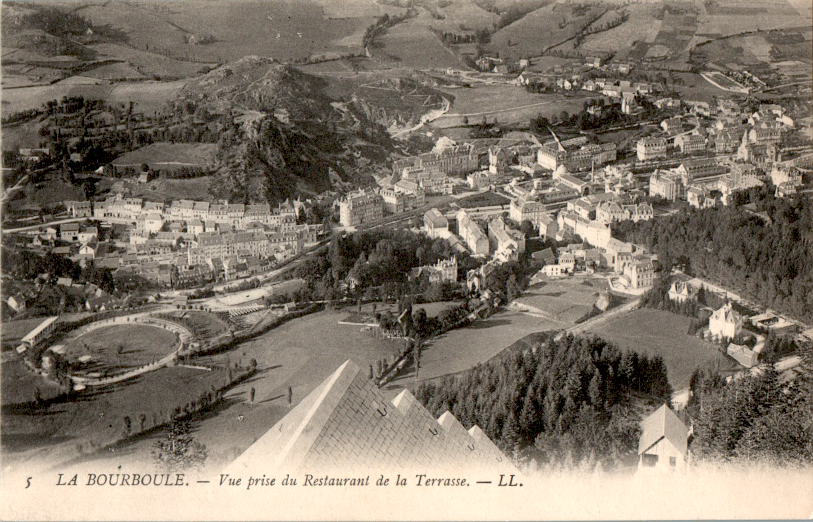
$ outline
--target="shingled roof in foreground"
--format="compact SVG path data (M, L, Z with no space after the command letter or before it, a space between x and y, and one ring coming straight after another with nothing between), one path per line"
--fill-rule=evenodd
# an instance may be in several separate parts
M473 426L467 431L449 411L436 419L405 389L391 401L387 401L374 383L368 379L356 364L348 360L318 386L284 417L227 467L232 472L275 469L288 471L307 470L400 469L456 469L516 472L513 465L479 427Z

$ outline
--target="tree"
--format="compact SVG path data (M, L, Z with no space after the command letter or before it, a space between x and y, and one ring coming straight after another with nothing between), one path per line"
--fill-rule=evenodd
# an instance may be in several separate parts
M203 444L193 438L191 434L191 426L188 420L175 419L171 424L164 439L155 442L153 450L153 457L156 464L170 472L176 472L191 469L197 469L202 467L208 456L208 450Z
M502 436L502 441L505 449L509 452L509 456L515 461L518 460L521 448L521 442L517 417L512 411L503 427Z

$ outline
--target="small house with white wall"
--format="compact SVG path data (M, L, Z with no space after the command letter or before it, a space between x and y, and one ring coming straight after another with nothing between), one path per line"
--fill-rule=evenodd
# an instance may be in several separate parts
M689 430L668 405L664 404L641 422L641 433L638 450L638 472L671 472L686 469L688 454L688 440Z
M686 281L675 280L672 284L668 292L668 296L670 300L681 303L691 300L697 299L698 289L690 285Z

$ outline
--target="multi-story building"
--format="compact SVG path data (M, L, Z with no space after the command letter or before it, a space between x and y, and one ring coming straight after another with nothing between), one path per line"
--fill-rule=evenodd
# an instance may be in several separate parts
M603 249L611 238L611 231L609 225L598 221L585 219L570 211L564 210L557 215L558 228L557 239L565 238L569 233L578 236L585 242L593 246Z
M683 182L685 185L690 183L695 180L724 174L726 171L726 167L718 163L715 158L693 158L684 160L677 169L677 172L681 174Z
M209 214L210 203L207 201L194 201L192 212L192 217L196 219L203 220L207 219Z
M539 235L547 239L556 237L559 232L559 228L558 221L550 214L545 214L538 217L537 221L535 223L539 229Z
M496 178L491 172L487 171L477 171L468 175L466 179L468 184L471 189L480 190L478 189L488 188L493 182Z
M60 225L60 240L65 241L74 242L79 241L80 224L76 223L67 223Z
M156 213L152 213L145 216L141 222L143 229L146 233L157 233L162 229L164 222L161 214Z
M720 339L734 339L741 330L743 323L743 319L741 315L733 309L730 302L726 302L722 307L712 313L709 319L709 333L713 336Z
M605 223L613 223L619 221L631 220L635 222L649 220L655 215L652 206L647 203L624 205L611 201L609 202L603 202L598 205L596 209L596 220Z
M695 184L686 188L686 199L690 206L701 209L713 207L716 203L716 200L713 196L709 187L705 185Z
M682 198L684 187L680 173L670 170L656 170L651 176L649 182L649 196L652 197L658 196L670 201L675 201Z
M383 201L385 212L392 214L398 214L416 207L417 199L413 194L409 194L392 189L383 188L380 192Z
M554 171L563 165L568 171L581 171L590 169L616 160L617 154L617 147L615 143L595 144L579 143L574 145L570 140L560 143L554 140L545 143L537 150L537 163L543 167Z
M647 161L655 159L667 157L667 143L666 139L658 137L645 137L637 142L636 148L638 161Z
M731 196L736 192L750 189L751 188L763 186L763 182L758 176L756 171L753 167L749 168L744 168L739 165L735 165L731 172L721 177L717 183L717 189L721 192L723 204L728 205L731 201Z
M685 134L675 138L675 144L683 154L694 154L704 152L706 148L706 138L697 134Z
M378 194L371 192L359 191L347 195L340 203L340 223L344 226L354 226L379 220L383 218L384 206L382 197Z
M417 182L410 180L402 179L395 183L394 188L395 191L415 196L417 205L419 206L423 204L425 200L425 191Z
M205 263L214 258L223 258L231 256L255 256L261 258L272 257L278 249L289 250L295 253L301 251L303 240L300 234L290 232L267 234L257 231L252 232L208 233L199 234L195 246L190 246L187 252L187 264L196 264Z
M544 204L534 200L528 200L524 198L516 198L511 201L509 207L509 217L517 223L521 223L526 220L536 225L543 216L547 215Z
M719 154L722 153L730 153L736 151L741 140L741 136L745 132L741 129L732 128L721 130L714 135L714 142L715 152Z
M449 147L440 152L432 152L394 161L393 166L393 174L402 175L405 168L417 168L429 172L435 171L448 175L464 175L479 168L479 155L471 145L466 144L458 146Z
M779 144L781 141L781 129L774 126L760 126L751 129L748 134L749 142L756 144Z
M489 246L495 257L503 261L516 260L525 250L525 238L522 233L509 227L501 217L497 217L489 222L488 227L488 234Z
M622 271L622 277L626 280L628 288L639 289L646 288L652 286L655 276L653 262L649 259L637 259L633 259L623 264Z
M91 217L93 214L92 202L88 201L65 201L64 203L68 211L72 217Z
M458 230L459 234L473 255L488 255L489 251L489 243L488 238L481 228L468 214L463 208L457 212Z
M453 194L454 190L454 183L446 175L441 173L441 174L430 176L424 176L419 183L421 187L426 194L447 195Z
M449 232L449 223L445 216L436 208L432 208L424 214L424 228L428 236L432 238L439 238L447 236Z
M266 204L249 204L245 206L245 212L243 217L245 222L256 222L266 224L271 224L270 221L271 212L269 204L265 203ZM198 215L196 211L195 217L198 219L205 216L205 214ZM292 212L291 214L292 220L295 224L296 219Z

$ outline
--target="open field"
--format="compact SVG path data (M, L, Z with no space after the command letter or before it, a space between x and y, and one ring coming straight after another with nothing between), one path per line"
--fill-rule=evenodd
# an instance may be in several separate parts
M99 43L89 47L97 52L100 58L106 58L123 60L138 73L148 77L156 76L166 78L190 77L198 74L203 70L208 69L207 64L179 60L158 54L114 43ZM99 77L103 76L93 75Z
M639 41L649 43L654 42L657 35L660 30L662 21L653 17L659 10L646 4L631 4L624 9L629 16L628 20L618 26L608 30L588 35L584 40L580 47L583 51L603 53L616 51L625 54L633 42ZM605 15L601 20L615 20L619 15L619 11L611 11L611 14Z
M497 111L546 101L552 97L549 95L527 92L524 87L504 84L476 84L471 87L466 87L443 90L454 97L450 114L464 114L477 113L485 111Z
M432 19L432 26L445 31L460 31L462 26L470 30L474 30L484 28L491 28L493 24L498 21L498 16L494 13L483 9L474 2L470 0L453 0L443 7L437 10L445 17L442 20ZM438 4L446 4L446 2L438 2Z
M65 181L60 177L52 176L52 179L35 185L33 189L29 188L25 191L19 191L15 194L15 198L8 203L10 209L30 209L37 210L55 205L60 204L66 200L85 200L85 195L81 187L69 183Z
M359 49L364 30L383 10L371 3L364 12L351 17L325 17L320 3L309 0L293 2L282 0L259 1L245 0L223 3L194 0L189 2L166 4L141 4L129 3L122 5L103 3L89 4L79 9L78 13L98 25L109 25L124 32L130 45L140 50L167 51L174 57L208 61L229 61L251 54L273 56L281 60L306 57L311 53L338 50L350 50L350 41ZM188 42L190 37L212 36L212 43L196 45ZM354 36L349 42L348 35Z
M452 330L432 340L422 352L420 370L417 378L422 381L466 370L486 361L526 335L538 332L566 327L566 323L535 317L521 312L505 311L496 314L484 320L478 320L468 327ZM394 390L413 384L415 380L414 372L405 372L405 374L392 382L386 389Z
M377 37L371 51L375 60L395 66L422 68L432 68L459 67L460 63L455 53L444 47L438 37L428 29L427 22L420 18L410 19L386 30L384 34ZM424 12L421 16L430 16Z
M537 72L549 72L558 66L574 63L581 63L581 59L557 57L555 56L540 56L532 59L528 68L528 71Z
M731 92L717 88L705 80L699 74L691 73L675 73L675 76L679 77L684 81L684 85L676 85L675 88L686 100L711 102L714 97L730 97L734 95Z
M145 365L170 353L177 343L177 337L169 331L153 326L138 324L127 324L104 327L94 330L72 340L65 347L65 354L69 361L75 362L82 356L90 355L93 359L87 364L95 369L120 369Z
M286 323L226 353L199 361L205 365L209 359L221 365L224 361L247 363L252 358L257 360L258 373L226 394L224 407L196 423L196 438L207 446L212 464L224 463L234 458L264 433L289 411L287 392L289 385L292 391L292 405L296 405L319 383L348 359L355 361L366 374L368 366L385 357L395 357L401 342L378 339L354 326L337 325L338 321L355 311L353 306L342 310L318 312ZM138 467L149 453L155 435L134 442L118 455L100 454L97 458L112 459L117 462ZM247 401L252 387L256 391L254 404Z
M608 289L607 281L603 279L568 278L560 280L549 280L528 289L516 302L522 305L528 305L546 315L551 319L574 324L592 311L600 291Z
M810 25L810 19L805 20L793 9L781 11L772 8L758 13L740 14L715 14L701 17L699 21L698 34L707 35L725 36L758 30L764 30L801 27Z
M164 422L177 405L181 407L216 386L222 386L226 378L226 370L217 367L210 371L179 366L159 369L122 384L107 387L82 395L75 401L55 403L35 411L5 411L2 417L2 443L7 465L17 463L23 466L26 459L41 458L47 453L49 461L74 457L79 445L88 448L91 440L96 448L108 444L120 437L124 431L124 418L128 417L135 426L139 425L139 418L143 414L147 425ZM141 458L144 464L149 464L149 449Z
M145 184L130 183L131 193L134 197L141 197L148 200L155 201L163 201L177 199L208 200L210 196L208 190L209 185L211 180L211 176L204 176L200 177L187 179L157 179Z
M579 5L561 2L555 2L529 13L517 21L502 28L493 35L490 42L486 47L490 50L498 50L502 56L516 57L539 56L544 50L576 35L585 27L602 14L607 9L597 6Z
M444 128L465 125L467 119L469 124L481 123L484 117L488 122L510 123L527 122L530 118L541 114L550 117L558 114L563 110L570 112L581 109L585 100L598 97L581 93L571 96L556 94L539 94L527 92L523 87L504 84L492 84L488 85L479 85L468 88L448 89L442 90L455 97L450 112L433 121L430 125L437 128Z
M352 309L319 312L286 323L216 358L219 362L224 360L248 362L252 357L257 361L259 373L226 395L227 406L220 413L201 420L196 426L196 438L208 446L212 463L229 461L245 449L290 410L287 401L287 388L291 386L294 406L304 398L312 389L349 358L355 361L366 374L369 365L382 358L394 356L398 352L399 342L378 339L362 331L359 327L337 325L338 321L348 315ZM149 452L151 440L137 442L130 450L143 456ZM255 388L255 400L253 404L248 402L249 391Z
M112 164L118 167L132 167L137 168L144 163L157 170L170 169L182 167L205 167L214 163L217 144L213 143L180 143L156 142L126 153L113 160Z
M746 90L744 86L732 79L717 71L710 71L712 72L707 72L702 75L712 83L731 91L742 91Z
M102 99L112 103L127 103L132 100L139 110L149 112L161 107L168 101L173 98L184 84L184 80L165 82L148 81L140 82L126 82L110 84L100 80L98 85L79 84L63 81L52 85L20 88L14 89L3 89L2 94L3 112L12 113L37 108L49 100L60 99L64 96L82 96L89 99Z
M660 310L648 309L639 309L619 316L588 331L594 334L618 344L621 349L633 350L650 355L660 354L666 363L670 383L675 390L687 387L692 373L698 367L718 367L723 374L741 369L737 363L711 345L695 337L686 334L691 318Z

